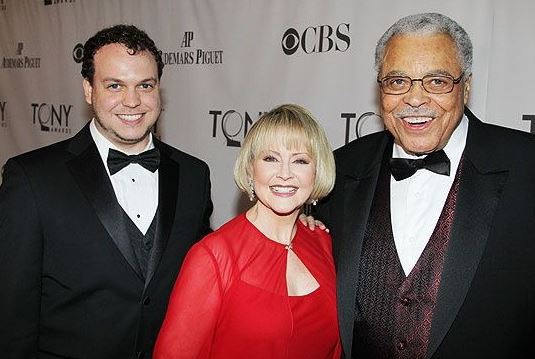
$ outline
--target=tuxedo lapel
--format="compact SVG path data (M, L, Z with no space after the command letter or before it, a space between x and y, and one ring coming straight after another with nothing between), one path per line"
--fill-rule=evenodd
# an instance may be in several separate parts
M456 202L455 217L452 226L450 244L446 257L431 330L427 354L428 358L432 356L444 338L456 317L468 292L486 245L495 212L508 175L507 169L498 164L492 163L492 150L488 149L488 143L492 143L492 139L485 137L480 128L482 124L475 117L470 119L470 124L467 144L460 167L460 183Z
M357 316L356 305L356 291L358 280L360 258L362 246L362 242L374 193L380 166L376 167L369 176L360 179L348 177L345 181L344 190L345 195L343 213L343 230L340 242L337 249L337 286L339 313L340 330L342 342L344 348L351 348L352 341L354 320Z
M337 256L337 287L339 319L342 344L347 356L350 355L352 343L354 321L359 315L356 306L356 297L359 272L360 258L364 236L381 166L381 160L386 147L386 141L377 144L375 156L355 159L358 168L350 174L346 172L343 184L343 213L335 213L337 217L342 218L342 232L335 251Z
M87 125L72 139L68 149L76 156L66 164L82 192L86 197L94 209L98 218L121 253L129 265L138 276L142 278L141 270L128 236L122 210L115 196L114 191L95 144L92 139L89 129L89 125Z
M147 278L145 284L147 287L155 272L169 239L175 218L176 205L178 194L179 172L179 164L171 158L169 152L163 147L159 141L155 139L154 142L156 147L159 148L161 154L159 170L158 219L153 248L150 255L147 271Z

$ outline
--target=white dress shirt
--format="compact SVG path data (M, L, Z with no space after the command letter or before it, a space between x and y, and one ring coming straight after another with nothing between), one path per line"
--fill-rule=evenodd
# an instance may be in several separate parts
M391 191L390 195L392 228L396 248L404 273L408 276L420 257L435 228L451 187L465 147L468 129L468 120L464 114L462 119L444 148L445 152L450 160L451 164L449 176L437 174L422 168L409 178L399 181L391 177ZM410 158L415 159L420 157L408 154L398 145L393 145L393 158Z
M90 131L111 181L115 194L120 205L140 231L145 234L152 222L158 206L158 169L153 173L138 164L130 164L113 175L111 175L107 166L107 160L109 148L121 151L101 134L96 127L94 118L90 124ZM149 134L149 142L144 150L140 152L154 148L152 134ZM129 153L130 155L138 153Z

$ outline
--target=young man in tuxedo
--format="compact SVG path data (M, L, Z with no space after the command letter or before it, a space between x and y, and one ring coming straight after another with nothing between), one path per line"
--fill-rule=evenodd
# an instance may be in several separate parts
M100 31L85 43L82 70L84 96L94 113L93 119L73 138L9 159L5 166L0 194L0 275L3 288L0 298L0 357L5 358L149 358L166 309L169 294L185 254L191 245L209 231L209 218L212 211L209 170L205 163L154 138L150 131L161 111L160 86L163 64L159 51L146 33L131 25L117 25Z
M429 13L409 16L399 20L381 37L376 48L376 62L380 107L386 130L354 141L336 151L337 181L334 191L321 209L320 216L331 229L337 272L337 287L340 333L346 358L506 358L535 356L533 344L535 307L535 135L483 123L466 107L471 84L472 44L465 30L450 18L440 14Z

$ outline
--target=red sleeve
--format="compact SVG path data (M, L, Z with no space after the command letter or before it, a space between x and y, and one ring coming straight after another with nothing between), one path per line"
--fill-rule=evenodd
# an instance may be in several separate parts
M153 356L156 359L179 358L209 358L213 336L217 321L222 298L222 288L220 272L216 261L211 251L200 242L192 247L185 258L180 272L171 294L169 304L165 318L157 339Z

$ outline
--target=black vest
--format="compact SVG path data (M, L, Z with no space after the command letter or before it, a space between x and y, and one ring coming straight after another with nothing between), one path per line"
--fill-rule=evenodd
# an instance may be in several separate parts
M390 173L386 155L381 169L364 238L359 270L359 282L357 288L357 310L358 316L355 321L354 330L352 356L359 359L372 358L398 358L417 359L425 357L445 256L447 252L459 183L459 170L453 183L436 226L424 250L410 274L406 277L399 260L392 232L390 209Z
M124 218L124 223L126 223L126 228L130 242L141 270L143 277L146 278L147 271L150 254L154 244L156 230L159 214L159 208L158 208L150 225L145 235L137 227L124 210L121 212Z

